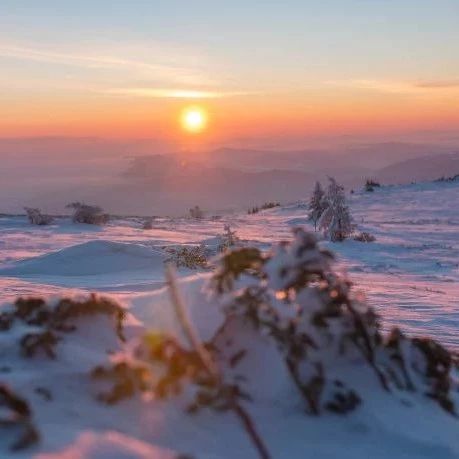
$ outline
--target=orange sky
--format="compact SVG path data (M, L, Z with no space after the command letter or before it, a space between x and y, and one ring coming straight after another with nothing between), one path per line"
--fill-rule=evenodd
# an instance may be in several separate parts
M185 8L179 0L164 2L111 2L107 0L70 2L39 1L22 8L17 1L4 0L0 6L0 137L65 135L123 138L142 137L166 139L179 145L203 145L250 137L362 134L376 132L459 129L459 2L436 0L393 2L364 2L357 0L317 2L263 2L263 9L255 2L235 0L226 4L204 0ZM208 129L198 136L184 132L179 121L181 111L189 104L199 104L209 112Z
M83 98L68 96L61 97L39 96L13 100L0 106L0 137L55 135L119 137L159 137L178 142L189 142L223 141L236 137L257 137L265 135L306 135L374 132L425 129L442 129L459 128L459 92L455 89L436 89L418 93L381 93L376 90L337 90L328 88L305 94L244 95L225 98L205 99L173 99L161 100L137 97L87 97ZM191 134L183 130L179 122L181 111L190 104L200 106L209 114L208 128L200 134Z

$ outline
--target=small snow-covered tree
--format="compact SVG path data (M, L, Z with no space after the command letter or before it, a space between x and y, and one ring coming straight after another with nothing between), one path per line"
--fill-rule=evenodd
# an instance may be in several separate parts
M204 213L199 206L198 207L197 205L192 208L189 209L190 216L194 219L200 219L204 218Z
M368 192L372 192L377 188L381 187L380 183L371 179L367 179L365 185L365 191Z
M335 179L330 177L330 183L327 191L326 200L326 206L319 220L319 228L323 230L326 237L327 237L333 242L341 242L351 235L353 229L352 220L346 201L344 189L342 186L337 183Z
M109 214L103 213L103 209L98 206L89 205L82 203L78 202L74 202L67 205L66 207L74 210L74 213L72 217L73 222L77 223L81 223L98 225L102 225L108 223L109 219Z
M230 224L224 224L224 233L219 236L220 242L218 246L218 252L224 252L231 248L233 248L240 245L240 240L235 230L232 230Z
M366 232L367 231L362 231L354 236L354 240L361 242L370 243L368 242L373 242L376 240L375 236L370 233Z
M40 209L36 208L25 207L24 210L26 211L28 219L31 224L38 225L48 225L52 223L53 222L53 218L51 216L47 215L41 213Z
M149 230L153 229L153 218L151 217L147 217L149 218L144 219L142 226L143 229L145 230Z
M325 197L325 193L319 181L316 181L315 187L309 203L309 213L308 217L314 224L315 231L317 228L317 224L322 214L325 209L326 205L324 198Z

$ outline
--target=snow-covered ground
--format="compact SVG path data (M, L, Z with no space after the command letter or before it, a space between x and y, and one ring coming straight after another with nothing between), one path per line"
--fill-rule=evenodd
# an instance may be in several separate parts
M223 232L224 224L229 223L240 238L262 247L291 238L291 227L302 226L312 229L305 217L307 211L303 205L296 203L253 215L237 214L225 216L220 220L159 219L152 230L143 230L141 220L117 220L104 227L72 224L69 220L57 220L57 224L50 227L33 227L22 217L0 217L0 301L26 294L56 293L62 289L76 289L110 292L127 300L139 293L160 287L163 282L163 248L168 245L204 243L215 246L215 237ZM459 348L459 283L459 183L427 183L417 185L385 187L372 193L357 193L349 197L354 219L360 230L368 231L376 236L376 242L368 244L352 241L327 245L338 255L342 266L359 288L365 291L371 303L381 314L388 325L397 324L414 331L438 338L452 347Z
M0 217L0 301L6 303L21 295L58 295L91 291L102 292L121 301L130 312L128 334L135 337L147 328L178 333L178 327L164 288L164 247L183 244L215 246L225 224L230 224L240 238L263 249L274 243L291 238L291 229L299 225L310 229L305 202L292 204L250 215L243 213L196 221L188 219L157 219L150 230L143 230L141 220L118 219L103 227L74 224L63 218L50 227L31 227L24 217ZM384 329L396 325L415 335L429 335L452 349L459 349L459 183L427 183L415 185L384 187L372 193L358 193L348 196L353 216L358 228L376 235L376 242L366 243L349 240L342 243L321 243L337 253L339 267L367 295L369 303L381 314ZM74 366L64 371L55 361L15 366L4 352L0 355L0 367L6 362L15 370L2 378L30 400L43 431L43 442L31 452L41 458L120 457L165 458L174 457L173 451L192 454L196 458L244 458L257 457L232 416L212 413L191 418L184 414L179 400L173 403L130 401L115 407L99 406L93 402L84 375L105 354L97 349L97 332L89 330L83 341L73 338L63 346L63 357ZM345 419L331 415L318 419L307 417L287 395L285 386L280 383L276 400L261 399L254 410L254 417L275 458L336 458L454 458L459 457L459 423L432 409L426 418L424 407L400 408L400 401L377 397ZM191 315L201 334L214 333L219 313L209 306L199 290L207 273L180 269L185 300L192 306ZM32 390L32 385L46 386L56 394L52 401L45 401ZM263 369L266 362L260 359L260 380L279 377ZM203 306L198 309L196 297ZM282 417L282 425L274 421Z

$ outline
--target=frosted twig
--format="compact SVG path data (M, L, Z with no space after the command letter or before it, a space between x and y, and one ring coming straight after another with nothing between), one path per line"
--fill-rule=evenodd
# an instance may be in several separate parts
M190 318L184 301L181 295L178 287L174 268L168 263L165 269L167 286L168 284L172 304L173 304L176 314L185 336L189 342L190 346L195 350L206 370L223 392L225 387L221 374L211 355L204 346ZM270 459L271 457L265 445L257 431L254 423L249 414L240 403L236 400L234 396L228 396L228 402L232 411L236 414L242 425L258 452L261 459Z

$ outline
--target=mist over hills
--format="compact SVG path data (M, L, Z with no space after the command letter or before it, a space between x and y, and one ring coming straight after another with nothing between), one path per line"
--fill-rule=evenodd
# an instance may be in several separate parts
M208 150L175 152L170 145L150 139L116 141L94 138L49 138L19 139L0 139L0 152L2 163L0 170L0 212L19 212L24 205L38 206L49 212L62 213L67 202L78 200L99 204L109 212L131 214L160 214L179 215L187 212L189 207L198 204L211 212L245 208L271 200L284 202L308 197L315 180L326 180L326 176L334 176L348 188L360 187L367 177L373 177L385 183L407 183L459 173L459 146L454 144L413 143L407 142L349 143L333 148L309 148L292 150L222 147Z
M414 159L410 159L392 164L379 170L375 175L377 179L385 183L394 184L406 182L408 177L411 177L411 181L419 182L420 181L434 180L443 177L449 177L459 173L459 152L450 154L441 154L434 156L419 157Z

